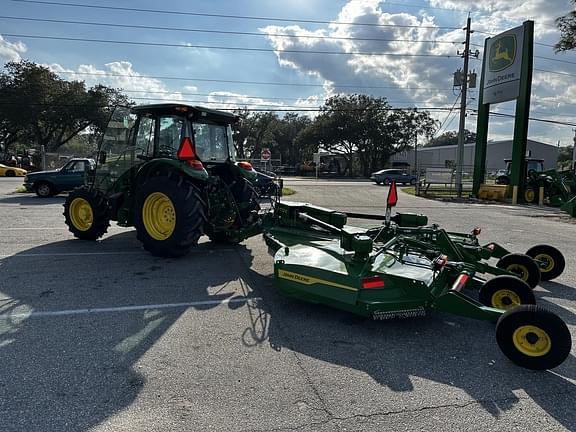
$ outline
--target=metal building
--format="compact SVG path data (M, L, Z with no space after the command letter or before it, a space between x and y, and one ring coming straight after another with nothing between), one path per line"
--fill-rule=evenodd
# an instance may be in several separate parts
M428 147L419 147L416 156L413 149L412 149L393 155L390 161L392 165L398 165L409 164L411 170L415 165L415 160L419 164L421 168L430 167L455 167L457 151L457 145L446 145L448 146ZM487 152L486 168L488 172L495 171L507 168L504 160L512 157L512 140L507 140L503 141L488 141ZM558 146L544 143L532 140L528 140L527 145L527 156L535 158L540 158L544 160L544 168L549 169L556 168L557 161L559 150ZM464 155L463 164L464 170L472 171L474 164L475 143L468 143L464 145Z

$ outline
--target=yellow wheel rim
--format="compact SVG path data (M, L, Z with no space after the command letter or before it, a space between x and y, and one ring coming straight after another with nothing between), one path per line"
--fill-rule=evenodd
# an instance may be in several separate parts
M545 273L550 271L554 268L555 264L554 260L550 255L541 253L543 254L541 254L535 255L534 260L538 261L540 271Z
M492 307L500 309L506 310L521 304L520 297L514 292L510 290L503 289L495 292L492 296L491 301Z
M89 202L83 198L75 198L71 203L69 209L69 214L71 221L75 228L81 231L86 231L90 229L93 223L93 213L92 208Z
M172 234L176 225L176 214L174 206L169 197L160 192L154 192L147 197L144 203L142 211L143 222L147 232L153 239L161 241L168 239Z
M515 330L512 337L515 348L522 353L528 356L535 357L545 356L550 350L552 345L550 337L545 331L538 327L529 325L522 326Z
M521 279L526 282L527 281L529 277L529 273L527 268L523 265L519 264L510 264L506 269L506 270L515 274Z
M535 199L535 191L532 189L527 189L525 192L525 201L528 202L533 202Z

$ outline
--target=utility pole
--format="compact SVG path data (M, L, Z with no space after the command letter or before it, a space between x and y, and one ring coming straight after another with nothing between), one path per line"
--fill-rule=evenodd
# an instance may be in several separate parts
M457 151L456 180L456 189L458 198L462 196L462 169L464 154L465 128L466 107L468 84L468 74L470 47L471 22L471 18L468 16L466 28L463 29L466 31L465 47L463 53L457 53L462 55L464 59L464 64L462 74L461 101L459 125L458 144Z
M572 129L575 134L574 138L573 139L573 145L572 160L572 164L571 169L572 173L576 173L576 129Z

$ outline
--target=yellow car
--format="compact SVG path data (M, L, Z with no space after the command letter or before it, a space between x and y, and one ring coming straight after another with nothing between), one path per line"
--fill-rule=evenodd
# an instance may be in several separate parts
M26 176L27 172L26 170L20 168L7 166L2 164L0 164L0 176L13 177L17 176L20 177Z

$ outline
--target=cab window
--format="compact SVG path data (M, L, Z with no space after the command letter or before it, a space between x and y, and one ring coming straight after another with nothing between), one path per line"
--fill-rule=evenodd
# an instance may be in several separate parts
M185 136L185 118L174 116L159 117L159 134L156 152L156 156L161 157L175 157L180 145L183 136Z

